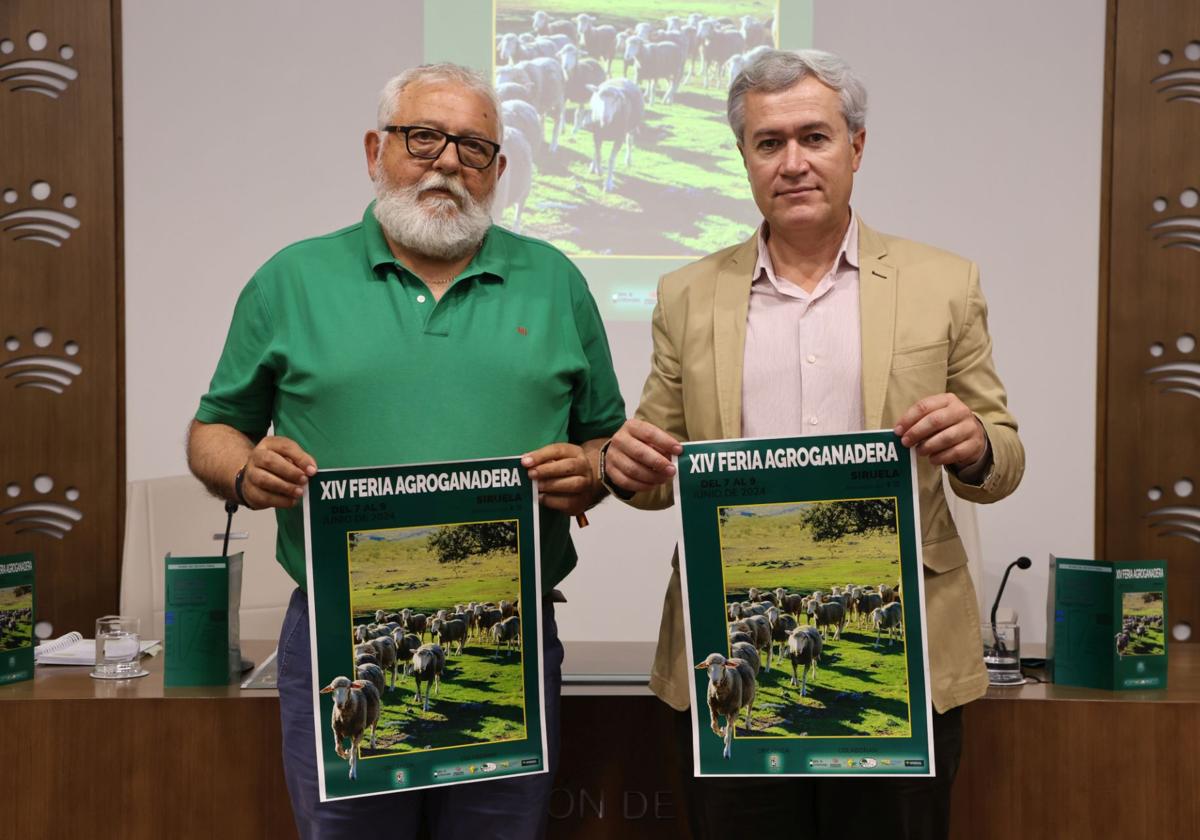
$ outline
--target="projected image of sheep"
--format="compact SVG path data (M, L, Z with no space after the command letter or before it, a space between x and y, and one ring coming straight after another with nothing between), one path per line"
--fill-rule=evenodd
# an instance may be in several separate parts
M1125 592L1122 599L1122 628L1115 641L1118 656L1166 655L1166 647L1164 626L1165 622L1163 592L1158 591L1144 592Z
M808 737L854 736L905 737L912 736L905 635L899 587L900 567L895 498L866 499L722 507L718 510L721 556L729 646L721 654L749 661L756 680L751 728L738 725L735 736Z
M779 41L775 0L733 0L727 3L667 3L656 0L617 0L608 4L575 0L495 0L494 72L506 127L503 145L509 161L492 213L499 224L551 242L571 256L689 257L702 255L747 238L758 220L738 151L725 118L726 91L743 64Z
M354 648L346 651L347 673L373 685L382 699L373 749L363 740L362 758L413 751L479 744L526 738L526 718L522 674L518 521L496 521L351 532L347 535Z
M33 645L33 619L32 615L33 599L33 591L31 585L22 585L13 587L0 588L0 652L27 648Z

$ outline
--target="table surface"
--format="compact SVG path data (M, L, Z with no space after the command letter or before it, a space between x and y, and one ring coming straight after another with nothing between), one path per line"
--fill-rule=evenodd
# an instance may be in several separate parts
M227 685L187 687L166 687L163 678L164 656L161 652L154 656L143 656L142 665L149 672L149 676L124 680L106 680L94 679L89 676L91 669L85 666L35 666L35 679L0 687L0 701L23 700L77 700L83 698L140 700L183 699L199 699L274 698L278 696L275 690L241 690L239 682L231 682ZM242 640L243 654L257 664L266 659L275 648L276 642L269 640Z
M1046 682L1040 683L1030 680L1019 686L990 686L985 699L992 700L1075 701L1133 703L1200 703L1200 645L1171 643L1169 647L1168 684L1167 689L1140 691L1116 691L1060 685ZM1044 655L1044 646L1023 646L1022 654L1026 657ZM1024 668L1025 673L1045 680L1045 673L1040 669Z
M0 700L72 700L91 696L99 699L230 698L276 698L278 692L268 689L241 689L236 681L224 686L168 687L163 684L163 655L143 657L144 667L151 673L145 678L115 681L91 679L88 668L79 666L37 666L35 679L0 687ZM568 641L563 669L565 694L649 694L646 686L655 648L655 642L592 642ZM1200 644L1171 644L1168 689L1152 691L1110 691L1033 682L1013 687L990 686L986 699L990 701L1055 701L1200 703ZM263 662L275 648L274 640L243 640L243 653L257 664ZM1040 670L1026 668L1026 673L1045 678ZM1029 645L1024 653L1038 655L1041 651Z

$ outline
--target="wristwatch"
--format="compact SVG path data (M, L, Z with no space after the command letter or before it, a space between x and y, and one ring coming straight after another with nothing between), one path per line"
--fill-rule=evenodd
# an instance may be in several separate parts
M636 493L622 488L613 483L608 476L606 468L606 460L607 452L612 442L610 438L601 448L599 452L599 476L602 486L617 498L626 501L632 499Z

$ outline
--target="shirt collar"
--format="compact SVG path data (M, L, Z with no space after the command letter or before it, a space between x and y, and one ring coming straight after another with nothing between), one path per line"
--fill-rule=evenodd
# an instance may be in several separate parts
M498 226L492 225L488 230L478 251L460 275L461 279L477 276L482 280L503 281L509 270L509 259L507 238ZM364 211L362 222L366 257L377 279L386 279L386 273L381 268L395 267L412 272L394 256L374 212L375 204L373 200Z
M837 270L844 264L855 269L859 269L859 252L858 241L859 227L856 214L851 211L851 219L835 260L832 271L836 277ZM759 229L757 240L757 259L753 274L756 282L765 276L770 283L778 287L778 281L767 245L769 234L769 223L764 219Z

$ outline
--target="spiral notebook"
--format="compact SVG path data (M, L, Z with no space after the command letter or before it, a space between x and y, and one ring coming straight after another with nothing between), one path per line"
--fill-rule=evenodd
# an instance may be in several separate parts
M68 665L95 666L95 639L85 638L76 630L56 639L44 642L34 649L35 662L39 665ZM139 645L141 655L156 653L160 640L140 640Z

